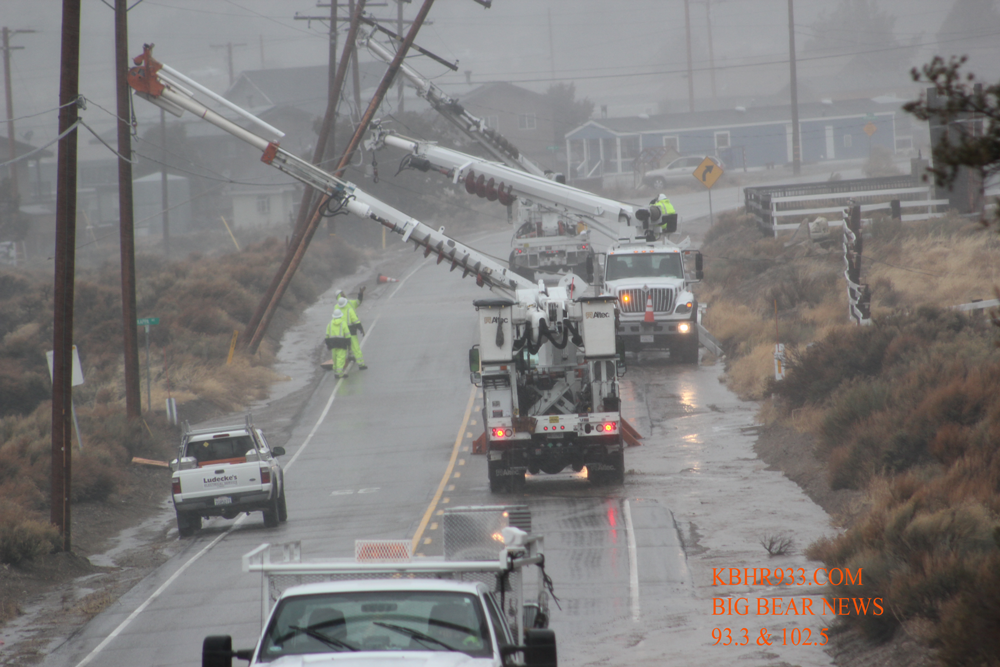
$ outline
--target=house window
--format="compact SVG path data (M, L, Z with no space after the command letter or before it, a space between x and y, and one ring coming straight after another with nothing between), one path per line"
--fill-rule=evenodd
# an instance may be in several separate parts
M845 134L843 138L843 144L845 148L851 148L852 144L852 135L850 134Z
M536 129L536 116L533 112L528 114L520 114L518 117L518 130L532 130Z
M628 172L633 170L633 161L639 152L639 136L630 136L620 138L621 154L621 172Z
M257 212L263 214L270 214L270 198L265 195L259 195L256 200L256 204Z
M663 147L669 150L679 153L679 136L665 136L661 138Z
M489 115L485 117L485 122L487 127L496 131L500 131L499 122L499 115Z
M715 146L717 151L724 149L729 148L730 144L730 131L720 131L714 133L715 139Z

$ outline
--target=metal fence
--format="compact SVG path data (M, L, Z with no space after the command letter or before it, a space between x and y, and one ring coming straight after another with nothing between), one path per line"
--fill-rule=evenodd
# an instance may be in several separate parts
M805 219L831 215L831 226L843 225L843 210L848 206L860 204L862 212L889 210L893 200L898 201L900 208L908 210L900 217L906 221L943 215L940 209L947 206L948 199L932 199L933 188L923 184L911 175L785 185L761 186L744 188L746 213L754 215L763 230L775 236L784 231L795 231Z

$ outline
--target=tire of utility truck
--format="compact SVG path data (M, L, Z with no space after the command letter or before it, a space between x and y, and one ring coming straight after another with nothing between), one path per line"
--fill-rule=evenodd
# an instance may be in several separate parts
M267 528L274 528L278 526L279 522L279 506L280 498L276 497L270 504L270 505L267 509L263 510L263 516L264 526Z

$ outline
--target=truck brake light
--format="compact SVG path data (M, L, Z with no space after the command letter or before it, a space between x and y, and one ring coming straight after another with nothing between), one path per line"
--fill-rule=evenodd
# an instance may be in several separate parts
M608 422L600 424L597 428L598 432L606 432L610 433L617 429L617 422Z
M271 481L271 473L270 468L266 467L261 467L260 470L261 484L269 484Z
M491 434L494 439L509 438L514 434L510 428L491 428Z
M175 476L172 480L172 493L177 495L182 493L181 484L181 479Z

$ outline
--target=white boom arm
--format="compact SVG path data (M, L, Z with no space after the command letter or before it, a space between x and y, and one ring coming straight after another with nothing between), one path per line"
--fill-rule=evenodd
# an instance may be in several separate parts
M478 143L494 158L513 168L526 171L542 178L546 174L538 165L520 153L518 149L498 133L488 127L484 121L468 112L457 99L448 96L436 86L403 62L399 69L416 89L420 97L424 98L435 110L459 128L464 134ZM388 49L373 39L373 35L359 37L359 42L363 43L373 55L387 63L391 63L394 57Z
M614 241L628 241L644 238L644 230L635 219L636 207L509 167L427 142L414 140L377 128L372 142L375 146L386 145L402 149L410 153L405 166L425 171L433 169L450 177L454 183L464 182L467 191L505 203L512 203L514 197L522 198L565 215L574 215L586 219L589 225Z
M438 264L446 260L451 263L450 270L463 269L463 277L474 274L479 285L513 296L518 289L538 289L535 284L510 270L501 263L445 235L442 228L435 230L343 180L284 150L275 142L269 141L221 116L196 100L193 94L168 77L161 78L158 73L163 66L152 58L151 45L146 45L143 54L135 59L137 66L129 70L128 81L138 95L178 116L186 110L262 151L262 161L328 196L339 204L338 211L342 209L363 218L378 222L417 246L423 246L425 257L436 252ZM259 125L274 129L241 109L241 115L253 120Z

